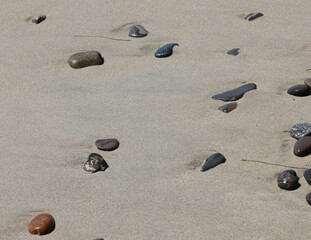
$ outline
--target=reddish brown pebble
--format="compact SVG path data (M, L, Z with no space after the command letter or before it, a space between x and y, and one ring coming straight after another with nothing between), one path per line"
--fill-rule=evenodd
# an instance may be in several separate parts
M226 113L228 113L235 109L237 107L237 103L234 102L234 103L225 104L225 105L219 107L218 109L223 112Z
M304 81L305 85L309 86L310 88L311 86L311 78L306 79Z
M294 153L295 155L301 157L306 156L310 154L311 154L311 136L303 136L305 137L300 138L296 143L294 147Z
M29 224L29 233L36 235L45 235L51 233L55 228L55 221L53 217L50 214L46 213L42 213L44 214L40 214L33 218Z

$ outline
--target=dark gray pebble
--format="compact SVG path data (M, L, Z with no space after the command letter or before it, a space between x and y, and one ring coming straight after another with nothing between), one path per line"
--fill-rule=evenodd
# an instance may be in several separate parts
M292 126L290 130L290 136L296 139L299 139L305 136L310 135L311 135L311 124L309 123L300 123Z
M255 19L260 17L263 16L264 16L264 14L259 12L257 13L252 13L248 14L245 18L244 16L244 19L250 21L256 20Z
M104 171L109 167L107 163L101 155L95 153L91 153L93 154L90 154L87 160L84 164L84 170L90 172L94 173L98 171Z
M137 24L135 25L134 25L130 28L129 32L129 36L131 37L140 38L147 36L149 32L142 26Z
M165 45L157 50L155 54L155 57L160 58L168 57L172 55L173 51L173 47L175 46L179 46L179 44L175 43L172 43Z
M235 109L237 107L237 103L235 102L227 104L226 104L222 106L221 105L218 109L223 112L226 113L228 113Z
M306 195L306 200L310 206L311 204L311 193L310 193Z
M304 175L305 178L309 185L311 185L311 169L306 169L308 170L305 170L303 175Z
M229 55L237 56L239 53L240 48L235 48L230 50L226 53Z
M252 83L249 83L242 86L232 90L224 92L223 93L212 96L212 99L217 100L221 100L226 102L229 101L234 101L239 99L242 98L245 93L249 91L257 88L256 84Z
M278 185L281 189L288 190L293 190L299 187L299 182L298 184L299 179L297 176L296 172L293 170L287 170L285 171L279 175L277 179Z
M46 16L45 15L42 15L38 16L32 19L32 22L36 24L38 24L45 20L46 18Z
M301 84L302 85L296 85L288 89L287 93L291 95L298 96L309 96L311 92L311 88L309 86Z
M95 143L96 147L100 150L107 151L112 151L118 148L119 146L119 142L118 140L114 138L109 138L111 139L98 139Z
M308 155L311 154L311 136L304 136L297 141L294 146L294 153L296 156L303 157Z
M95 65L102 65L104 62L104 60L100 53L96 51L86 51L88 52L83 52L77 53L69 57L68 62L71 67L75 69L77 69Z
M225 163L226 161L225 157L220 153L216 153L212 155L207 158L205 162L201 168L201 172L207 171L208 170L222 163Z

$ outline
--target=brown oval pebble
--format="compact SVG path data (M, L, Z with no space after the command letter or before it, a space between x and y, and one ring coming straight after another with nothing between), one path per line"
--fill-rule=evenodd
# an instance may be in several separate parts
M112 151L118 148L119 146L119 142L118 140L114 138L109 138L111 139L98 139L95 143L95 144L99 150L108 151Z
M96 51L88 51L86 52L82 52L71 55L68 60L69 65L73 68L76 69L82 68L90 66L98 65L102 65L104 62L104 60L100 53Z
M301 157L309 155L311 152L311 136L305 136L301 138L296 142L296 143L294 147L294 154L297 156Z
M223 112L226 113L228 113L235 109L236 109L237 105L237 103L235 102L233 103L226 104L224 105L219 107L218 109Z
M311 86L311 78L306 79L304 81L305 85L309 86L310 88Z
M33 218L29 224L29 233L36 235L45 235L51 233L55 228L55 221L53 217L50 214L46 213L42 213Z

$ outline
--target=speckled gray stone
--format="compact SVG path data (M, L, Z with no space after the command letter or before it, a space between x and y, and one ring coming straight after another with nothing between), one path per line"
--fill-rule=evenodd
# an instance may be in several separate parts
M226 102L229 101L234 101L239 99L242 98L245 93L249 91L257 88L256 84L252 83L249 83L242 86L232 90L224 92L223 93L212 96L212 99L217 100L221 100Z
M299 179L297 176L296 172L293 170L286 170L279 175L277 179L278 186L282 189L287 190L292 190L297 188L298 187L298 183Z
M290 130L290 136L296 139L299 139L305 136L310 135L311 135L311 124L309 123L300 123L292 126Z
M255 13L251 13L244 17L245 20L251 21L255 20L255 19L260 17L263 16L264 16L264 14L259 12Z
M179 46L179 44L175 43L169 43L171 44L167 44L157 50L155 54L155 57L160 58L168 57L172 55L173 51L173 47L175 46Z
M130 37L141 38L147 36L149 32L142 26L138 24L135 24L137 25L133 25L130 29L129 31L129 35Z
M236 48L229 50L227 53L228 55L237 56L239 53L240 48Z
M118 148L119 146L119 142L118 140L114 138L109 138L111 139L98 139L95 143L95 144L99 150L108 151L112 151Z
M38 24L45 20L46 18L46 16L45 15L42 15L38 16L32 19L32 22L36 24Z
M98 171L104 171L109 167L107 163L101 155L95 153L91 153L88 158L86 162L84 164L84 170L89 172L94 173Z
M220 153L216 153L212 155L207 158L205 162L201 168L201 172L203 172L215 167L220 164L223 163L227 162L226 161L225 157Z
M71 67L75 69L77 69L95 65L102 65L104 62L104 60L100 53L96 51L88 51L86 52L82 52L74 54L73 55L69 57L68 62Z

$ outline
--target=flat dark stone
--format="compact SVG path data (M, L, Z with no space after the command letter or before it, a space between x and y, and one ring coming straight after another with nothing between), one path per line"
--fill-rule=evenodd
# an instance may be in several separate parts
M310 206L311 204L311 193L310 193L306 195L306 200Z
M223 112L226 113L228 113L235 109L236 109L237 105L237 103L235 102L227 104L226 104L222 106L221 105L218 109Z
M129 35L130 37L141 38L147 36L149 32L142 26L138 24L135 24L137 25L133 25L130 29L129 31Z
M95 143L96 147L100 150L107 151L112 151L118 148L119 146L119 142L118 140L114 138L109 138L111 139L98 139Z
M299 139L305 136L311 135L311 124L309 123L300 123L292 126L290 130L290 136L296 139Z
M249 83L242 86L232 90L224 92L223 93L212 96L212 99L217 100L221 100L226 102L229 101L235 101L243 97L244 94L249 91L257 88L256 84L252 83Z
M172 55L173 51L173 47L175 46L179 46L179 44L175 43L169 43L171 44L167 44L157 50L155 54L155 57L160 58L168 57Z
M107 163L101 155L95 153L91 153L88 158L86 162L84 164L84 170L90 172L94 173L98 171L104 171L109 167Z
M309 185L311 185L311 169L306 169L308 170L305 170L303 175L304 175L305 178Z
M45 20L46 18L46 16L45 15L42 15L38 16L32 19L32 22L36 24L38 24Z
M311 154L311 136L305 136L301 138L296 142L296 143L294 147L294 153L296 156L303 157L308 155Z
M296 85L288 89L287 93L291 95L298 96L309 96L311 92L311 88L309 86L305 85L301 85L303 84L299 85Z
M235 48L230 50L226 53L229 55L237 56L239 53L240 48Z
M220 164L223 163L227 162L226 161L225 157L220 153L216 153L212 155L207 158L205 162L201 168L201 172L203 172L215 167Z
M88 51L86 52L82 52L74 54L73 55L69 57L68 62L71 67L75 69L77 69L95 65L102 65L104 62L104 60L100 53L96 51Z
M299 179L297 176L296 172L293 170L287 170L283 172L278 176L277 183L278 181L278 185L281 189L288 190L293 190L299 187L299 182L298 184Z
M248 14L245 18L244 16L244 19L250 21L256 20L255 19L260 17L263 16L264 16L264 14L259 12L257 13L252 13Z

